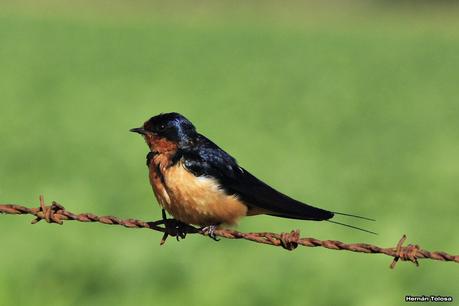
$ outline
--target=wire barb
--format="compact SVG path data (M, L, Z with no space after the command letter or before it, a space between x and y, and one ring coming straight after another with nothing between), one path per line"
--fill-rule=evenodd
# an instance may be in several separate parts
M391 269L395 268L398 261L409 261L419 266L418 259L427 259L459 263L459 255L451 255L445 252L438 251L432 252L422 249L417 245L402 246L407 237L404 234L395 247L383 248L374 245L363 243L345 243L335 240L321 240L314 238L301 238L299 230L279 234L267 232L251 233L244 233L229 229L215 229L214 235L220 237L230 239L242 239L258 243L282 247L287 250L295 250L299 245L307 247L322 247L333 250L343 250L362 253L373 254L383 254L394 258L390 266ZM37 217L32 221L32 225L44 219L48 223L52 223L63 224L64 220L72 220L82 222L94 222L111 225L116 225L123 226L127 228L146 228L164 233L160 243L164 244L168 236L176 237L177 240L184 239L187 234L199 234L205 236L208 234L200 229L173 219L168 219L164 214L162 219L154 222L147 222L135 219L121 219L114 216L99 216L89 213L75 214L67 210L61 205L53 201L50 205L46 205L43 196L40 196L40 206L37 208L29 208L24 206L13 204L0 204L0 213L7 214L28 214Z

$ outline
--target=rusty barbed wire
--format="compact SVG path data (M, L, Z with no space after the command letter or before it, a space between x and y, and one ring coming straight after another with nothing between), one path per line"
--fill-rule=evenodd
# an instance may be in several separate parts
M409 261L419 266L418 260L423 259L428 259L440 261L447 261L459 263L459 255L453 255L440 251L431 252L420 248L420 245L410 245L402 246L406 239L404 234L395 247L382 248L371 244L363 243L345 243L335 240L321 240L314 238L301 238L298 230L279 234L267 232L249 233L244 233L229 229L218 229L214 231L215 236L230 239L241 239L274 246L279 246L291 251L300 245L307 247L322 247L333 250L343 250L362 253L373 254L383 254L394 258L390 266L393 269L398 261ZM0 204L0 213L7 214L28 214L37 217L31 222L34 224L42 220L51 223L63 224L63 220L70 220L82 222L94 222L111 225L118 225L130 228L146 228L164 233L162 238L160 244L164 244L169 235L177 238L177 240L182 239L188 234L199 234L207 236L207 232L195 227L185 224L173 219L166 219L150 222L134 219L123 219L113 216L99 216L89 213L76 214L66 210L63 206L53 200L52 205L45 205L43 196L40 196L40 206L37 208L31 208L15 204Z

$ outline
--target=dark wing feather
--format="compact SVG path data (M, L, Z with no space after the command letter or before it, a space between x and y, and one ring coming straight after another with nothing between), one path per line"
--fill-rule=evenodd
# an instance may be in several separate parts
M182 151L185 167L190 171L197 176L209 176L218 180L221 186L227 193L236 195L251 208L259 208L266 212L266 214L287 218L309 220L326 220L333 217L333 213L329 211L318 208L302 203L287 196L279 192L255 177L244 169L238 166L236 160L204 136L199 135L197 142L190 149L186 149Z

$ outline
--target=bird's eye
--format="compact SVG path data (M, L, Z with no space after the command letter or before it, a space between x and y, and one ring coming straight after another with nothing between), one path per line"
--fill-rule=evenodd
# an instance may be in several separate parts
M159 129L162 130L166 129L165 128L165 125L160 125Z

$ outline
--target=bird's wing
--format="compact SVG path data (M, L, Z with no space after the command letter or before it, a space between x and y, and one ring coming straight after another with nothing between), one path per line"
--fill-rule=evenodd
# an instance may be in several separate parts
M266 212L266 214L287 218L309 220L326 220L333 217L333 213L329 211L318 208L302 203L283 194L266 184L238 165L235 159L204 136L200 135L198 138L198 143L194 145L192 149L183 152L184 166L196 176L207 176L215 178L226 193L235 195L246 204L250 208L259 209Z

